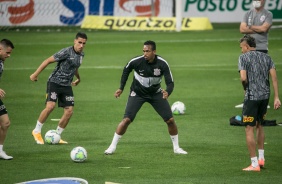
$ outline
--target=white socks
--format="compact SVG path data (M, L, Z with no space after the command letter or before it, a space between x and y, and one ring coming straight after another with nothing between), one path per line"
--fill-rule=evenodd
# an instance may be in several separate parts
M258 149L259 157L259 161L261 159L265 160L264 157L264 150L262 149Z
M0 152L4 151L3 150L3 145L0 145Z
M37 119L37 123L34 130L35 133L41 133L41 130L44 124L40 123Z
M257 167L258 165L258 158L256 157L252 157L251 160L251 164L253 167Z
M173 136L171 134L170 136L173 144L173 148L174 150L179 148L178 138L178 134Z
M37 122L37 123L34 130L35 133L41 133L41 130L44 124L43 124L38 121ZM61 134L64 130L65 129L58 126L56 130L58 133L58 134L62 135Z
M64 130L65 129L58 126L56 130L57 131L60 136L61 134Z
M123 135L119 135L115 132L112 142L110 146L110 147L115 148L116 148L117 145L122 136Z

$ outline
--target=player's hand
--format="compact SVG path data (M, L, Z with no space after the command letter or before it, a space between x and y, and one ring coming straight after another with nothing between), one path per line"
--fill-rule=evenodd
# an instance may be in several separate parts
M33 81L37 81L38 79L36 75L35 74L31 74L33 75L30 75L30 80Z
M117 89L119 90L116 90L115 95L114 93L115 98L119 98L123 91L121 89Z
M5 92L4 90L0 89L0 98L4 98L6 93Z
M72 81L72 86L76 86L80 83L80 79L76 79L73 83Z
M168 99L168 95L167 91L163 90L162 89L163 99Z
M281 104L280 100L279 99L275 99L274 102L274 109L276 110L280 108Z

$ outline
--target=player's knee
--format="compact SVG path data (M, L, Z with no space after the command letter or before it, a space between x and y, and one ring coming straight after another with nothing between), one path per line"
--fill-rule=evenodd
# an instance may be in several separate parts
M71 107L65 107L64 109L64 113L68 116L70 116L68 117L72 116L73 112L73 108Z
M132 121L128 118L124 118L122 122L126 125L129 125L131 122Z
M51 104L47 104L45 109L49 112L52 112L54 110L55 106L56 105Z
M5 130L9 128L11 123L9 122L11 121L7 120L3 122L2 121L0 128L1 126L1 129Z
M170 118L170 119L166 121L166 122L168 126L172 126L176 124L175 123L174 118Z

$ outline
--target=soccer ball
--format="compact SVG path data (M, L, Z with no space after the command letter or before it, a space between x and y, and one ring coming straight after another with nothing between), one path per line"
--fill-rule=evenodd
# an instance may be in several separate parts
M87 158L87 153L86 149L80 146L73 148L70 154L71 159L75 162L84 162Z
M173 103L171 107L172 113L175 115L180 115L185 113L186 107L184 103L179 101L177 101Z
M56 130L48 130L50 131L46 132L45 137L45 142L49 144L58 144L61 138L59 134L58 134Z

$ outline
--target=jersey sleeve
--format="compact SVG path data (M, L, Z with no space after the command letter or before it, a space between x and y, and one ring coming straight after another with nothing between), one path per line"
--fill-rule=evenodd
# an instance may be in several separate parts
M121 78L120 84L120 88L119 89L123 90L125 86L129 76L133 68L133 62L130 62L124 67L123 72Z
M269 64L269 69L276 69L275 65L272 59L269 57L270 61Z
M165 63L164 68L164 75L166 86L166 90L168 93L169 96L173 91L174 87L174 83L172 74L170 69L167 63L166 65Z
M240 72L242 70L246 70L246 62L244 62L244 58L243 55L241 55L239 56L238 67L238 71Z
M272 12L268 11L268 13L266 17L265 22L266 22L271 25L272 25L273 16Z
M61 60L63 60L67 59L69 55L68 48L65 48L61 50L53 55L53 56L57 62Z
M245 13L241 21L243 24L243 22L248 24L248 20L250 13L250 11L249 11Z

